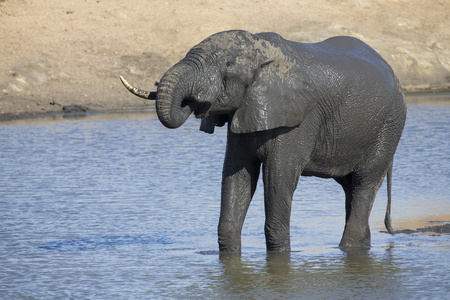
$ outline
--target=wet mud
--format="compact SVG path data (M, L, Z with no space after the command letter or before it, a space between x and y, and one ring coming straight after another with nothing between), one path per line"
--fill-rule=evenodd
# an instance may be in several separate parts
M422 228L412 229L406 229L394 231L394 234L417 234L421 233L436 234L450 234L450 221L429 221L429 223L434 223L432 224L441 223L438 225L426 226Z

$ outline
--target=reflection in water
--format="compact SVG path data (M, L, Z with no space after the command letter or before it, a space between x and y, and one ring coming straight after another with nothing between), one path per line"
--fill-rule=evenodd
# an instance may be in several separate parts
M227 286L222 288L227 294L224 299L246 298L250 295L255 298L270 299L278 299L282 298L291 299L326 299L330 298L335 299L368 298L393 299L401 295L402 289L401 269L397 267L389 250L384 251L384 253L375 253L368 251L361 251L349 253L340 252L337 251L314 257L304 257L301 253L281 254L267 254L265 262L255 262L254 258L245 258L238 255L221 255L220 260L222 267L222 283Z
M393 236L382 233L386 200L384 184L378 194L371 217L372 247L369 251L345 253L336 248L341 237L344 225L344 194L335 181L303 177L294 196L291 223L291 244L293 252L284 255L265 252L262 184L258 186L244 225L242 255L219 255L217 251L217 222L219 217L221 174L226 135L225 128L218 128L214 135L206 135L198 131L199 121L192 118L181 128L174 130L165 129L154 116L145 114L129 115L92 115L86 118L18 121L0 124L0 299L185 299L189 298L212 299L393 299L441 299L448 296L450 235L400 234ZM408 119L394 162L393 191L393 229L414 229L436 224L427 221L449 221L450 135L450 106L442 104L414 104L408 105Z

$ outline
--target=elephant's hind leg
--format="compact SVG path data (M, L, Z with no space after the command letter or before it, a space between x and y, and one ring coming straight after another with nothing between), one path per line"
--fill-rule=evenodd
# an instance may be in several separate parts
M390 113L378 135L378 139L368 156L370 158L364 163L359 163L359 168L352 173L342 178L336 179L343 187L346 194L346 223L343 236L340 245L341 248L362 247L370 247L370 240L369 217L376 194L393 162L393 157L403 129L406 115L406 109L402 100L395 102L399 105Z
M384 174L377 177L379 178L368 180L361 180L361 177L354 173L342 178L336 179L336 181L342 185L346 195L346 223L342 239L339 245L340 249L365 248L369 248L371 240L369 222L369 218L374 200L377 192L384 178Z

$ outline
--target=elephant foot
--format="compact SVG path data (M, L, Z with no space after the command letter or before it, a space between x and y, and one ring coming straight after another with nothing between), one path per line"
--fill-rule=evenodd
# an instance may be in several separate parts
M219 249L220 253L240 253L241 251L241 245L221 245L219 242Z
M344 236L341 241L339 245L339 248L344 251L360 250L369 249L370 249L370 243L371 245L370 237L361 239L355 239L347 238Z
M267 247L267 252L270 253L289 253L291 250L290 246L286 247Z
M241 230L234 225L236 224L229 222L220 222L218 230L218 237L219 251L222 253L241 253Z
M359 222L357 223L353 220L348 221L345 227L343 235L339 245L339 249L340 248L345 251L355 249L369 249L371 244L371 235L369 226L367 218L367 222Z
M266 244L267 252L285 253L291 251L290 244L290 240L288 237L287 239L277 240L276 242L268 240L267 239Z

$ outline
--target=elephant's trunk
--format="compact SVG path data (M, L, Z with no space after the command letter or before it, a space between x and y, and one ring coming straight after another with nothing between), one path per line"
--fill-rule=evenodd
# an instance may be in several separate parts
M177 128L181 126L195 109L197 105L192 101L194 73L193 67L182 60L167 71L161 79L157 91L156 110L159 119L163 125L169 128Z

